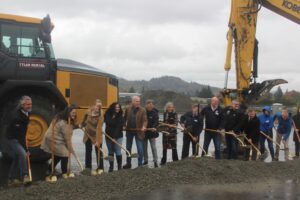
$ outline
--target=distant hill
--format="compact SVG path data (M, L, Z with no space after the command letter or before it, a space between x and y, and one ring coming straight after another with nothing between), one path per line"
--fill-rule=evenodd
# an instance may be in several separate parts
M149 81L141 80L130 81L122 78L119 78L119 84L120 92L127 92L129 91L131 87L133 87L135 91L141 93L147 91L157 90L168 91L173 91L177 93L180 93L185 94L191 96L195 96L196 93L202 90L203 87L207 87L207 85L200 84L195 82L188 82L181 79L177 77L169 76L164 76L157 78L153 78ZM211 89L214 94L218 94L221 89L216 87L211 87Z
M149 99L153 99L155 103L157 109L161 110L160 111L164 110L164 107L167 102L173 102L176 110L178 112L185 112L191 109L192 101L189 97L183 94L179 94L171 91L164 91L159 90L155 91L145 91L142 96L142 104L144 105L146 100Z

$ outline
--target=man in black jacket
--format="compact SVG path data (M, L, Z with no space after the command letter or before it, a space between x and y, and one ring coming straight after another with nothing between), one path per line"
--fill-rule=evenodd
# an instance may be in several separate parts
M26 157L29 153L26 144L26 136L27 128L29 121L29 114L32 108L32 102L30 96L22 96L19 103L19 108L16 113L13 113L12 117L9 124L6 135L10 149L10 153L13 160L9 173L9 184L16 184L21 183L20 180L23 180L24 185L30 182L28 175L27 161Z
M242 126L243 118L243 114L240 110L240 103L236 100L232 100L232 105L225 108L224 108L222 112L223 116L222 124L221 126L223 130L224 128L226 132L232 132L236 134L240 134ZM238 142L236 138L232 135L227 135L225 136L226 142L226 144L228 152L228 159L237 159L238 155Z
M222 115L221 116L222 109L219 105L219 101L217 97L213 97L212 99L211 97L211 103L202 109L201 113L204 118L205 118L205 128L210 129L216 130L220 130ZM218 133L210 131L205 131L204 139L204 143L203 147L206 152L208 152L209 146L212 139L214 144L215 150L215 159L221 159L221 135ZM203 152L202 156L205 153Z
M180 118L180 122L187 132L185 133L183 135L183 140L182 159L183 159L189 156L190 143L192 143L192 152L194 156L196 156L198 152L196 148L198 147L195 145L199 143L199 138L201 131L202 133L203 125L203 118L200 113L198 104L196 104L192 106L192 111L186 113ZM192 134L194 138L190 138L192 137L186 133L188 132Z
M147 165L148 163L148 141L150 142L152 153L154 165L155 168L158 167L157 161L158 163L158 158L156 144L156 138L159 136L158 132L149 130L148 129L145 133L144 148L144 165ZM153 100L148 100L147 99L145 108L146 108L148 124L147 123L147 128L157 128L157 127L159 124L159 116L158 111L155 107L154 102Z
M257 147L258 147L259 138L260 134L260 122L258 118L254 109L250 108L248 110L248 115L245 115L244 124L244 131L249 142L246 139L244 143L250 147L244 149L244 160L248 161L250 156L250 148L252 148L252 155L251 160L256 160L257 156L257 150L252 147L249 146L251 146L250 142Z

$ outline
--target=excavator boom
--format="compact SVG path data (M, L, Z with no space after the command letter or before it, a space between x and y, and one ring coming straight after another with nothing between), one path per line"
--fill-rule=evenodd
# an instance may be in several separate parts
M225 67L224 66L226 72L224 89L222 93L225 106L230 104L232 98L237 98L242 103L248 103L259 98L270 91L275 86L280 84L287 83L287 81L280 79L276 79L264 81L261 83L257 83L256 81L258 69L257 59L258 53L258 40L256 39L257 17L258 13L263 6L299 24L300 24L300 0L231 0L231 12L228 26L229 30L227 36L228 43L227 44L227 49ZM231 68L231 60L232 48L234 50L236 73L236 89L231 89L227 88L228 74Z
M300 0L261 0L261 2L262 6L263 6L280 15L298 24L300 24Z

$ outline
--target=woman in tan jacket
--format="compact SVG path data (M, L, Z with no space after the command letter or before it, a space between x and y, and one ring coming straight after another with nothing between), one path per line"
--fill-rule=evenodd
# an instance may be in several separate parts
M102 106L101 102L98 98L94 105L89 109L88 110L84 116L84 117L80 126L84 131L84 134L83 141L85 144L85 150L86 148L85 157L85 168L91 170L92 168L92 146L95 145L95 149L97 164L97 170L100 174L100 171L103 172L103 155L101 151L98 159L98 153L99 151L97 147L103 148L102 147L102 128L104 119L103 115L101 111Z
M61 161L61 169L64 178L67 173L68 163L68 159L70 154L74 153L72 142L72 134L74 121L76 120L77 115L75 106L70 106L63 111L57 114L51 123L44 137L41 145L41 149L50 154L52 154L52 146L54 143L54 168ZM48 168L48 172L51 173L51 163ZM54 137L54 141L52 141L53 135ZM69 119L71 123L69 125Z

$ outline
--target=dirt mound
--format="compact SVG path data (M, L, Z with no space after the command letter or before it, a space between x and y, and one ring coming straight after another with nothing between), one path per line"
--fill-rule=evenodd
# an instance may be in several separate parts
M163 167L154 169L143 167L132 170L124 170L112 173L106 173L100 176L95 177L80 175L73 179L63 180L62 179L55 183L38 182L29 187L11 188L1 188L0 193L1 199L48 199L46 200L63 199L109 199L120 198L125 199L131 195L145 193L157 189L165 188L176 185L187 184L204 185L215 184L238 183L250 183L261 182L273 179L275 180L300 179L300 172L299 168L300 160L296 160L287 162L272 162L274 163L236 161L228 160L216 160L205 158L199 159L187 159L183 161L170 163Z

